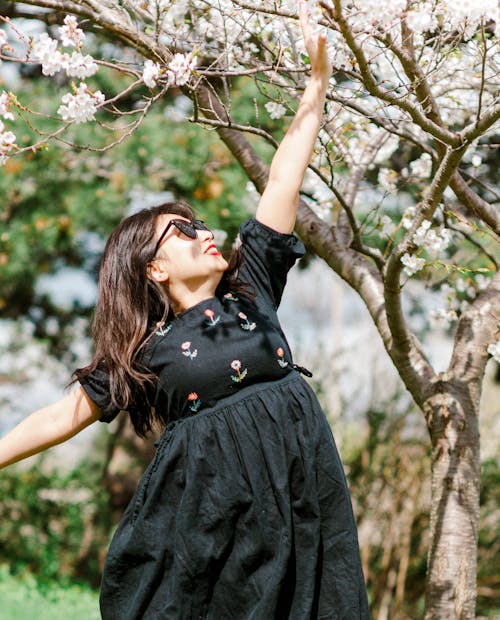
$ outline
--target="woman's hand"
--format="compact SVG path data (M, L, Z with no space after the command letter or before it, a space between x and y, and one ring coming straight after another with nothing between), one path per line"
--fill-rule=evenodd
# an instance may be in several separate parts
M332 72L332 65L328 56L326 32L316 34L309 20L309 12L304 0L298 0L299 20L304 38L304 43L310 62L312 75L329 79Z

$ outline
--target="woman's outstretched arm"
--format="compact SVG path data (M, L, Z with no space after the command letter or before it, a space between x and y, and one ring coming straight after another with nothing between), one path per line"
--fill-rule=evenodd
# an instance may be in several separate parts
M282 233L292 233L295 223L299 193L305 172L308 166L321 123L327 88L332 69L327 52L326 35L315 35L308 21L306 9L303 2L299 1L300 22L311 66L311 75L291 124L272 160L268 182L260 200L256 215L257 220Z
M102 414L100 410L90 399L82 388L78 387L67 396L52 404L36 411L23 420L0 440L0 468L8 465L40 452L50 447L63 442L75 435L89 425L99 419Z

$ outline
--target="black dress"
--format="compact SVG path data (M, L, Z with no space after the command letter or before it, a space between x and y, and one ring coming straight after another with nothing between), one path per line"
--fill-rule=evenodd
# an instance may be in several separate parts
M360 564L357 534L344 473L328 423L312 390L293 365L291 354L276 315L288 271L305 249L294 235L281 234L253 219L243 223L240 232L244 259L238 277L255 288L254 301L234 293L204 300L180 314L156 332L143 360L159 378L153 406L168 411L170 422L157 445L157 451L122 518L111 543L104 570L100 601L103 620L178 619L240 620L305 619L369 619L365 586ZM104 412L102 421L111 421L117 413L110 405L107 376L102 369L82 380L83 387Z

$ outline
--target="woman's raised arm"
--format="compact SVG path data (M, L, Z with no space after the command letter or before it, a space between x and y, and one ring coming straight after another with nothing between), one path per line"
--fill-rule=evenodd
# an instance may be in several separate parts
M311 66L311 75L300 102L296 113L283 139L272 160L268 181L258 206L256 217L260 222L282 233L292 233L295 223L299 193L321 123L327 88L332 69L328 56L325 33L316 37L308 21L307 10L303 2L299 0L299 13L301 26Z
M99 419L102 414L100 410L90 399L82 388L78 387L67 396L52 404L36 411L23 420L0 440L0 468L21 460L62 442L72 437L89 425Z

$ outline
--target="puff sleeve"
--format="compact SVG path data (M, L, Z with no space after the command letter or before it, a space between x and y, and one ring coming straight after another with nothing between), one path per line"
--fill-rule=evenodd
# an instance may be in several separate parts
M257 295L275 309L278 308L287 279L287 274L298 258L305 254L305 248L302 242L293 234L280 233L253 218L244 222L240 228L242 263L239 270L238 278L243 282L249 283L255 287Z

